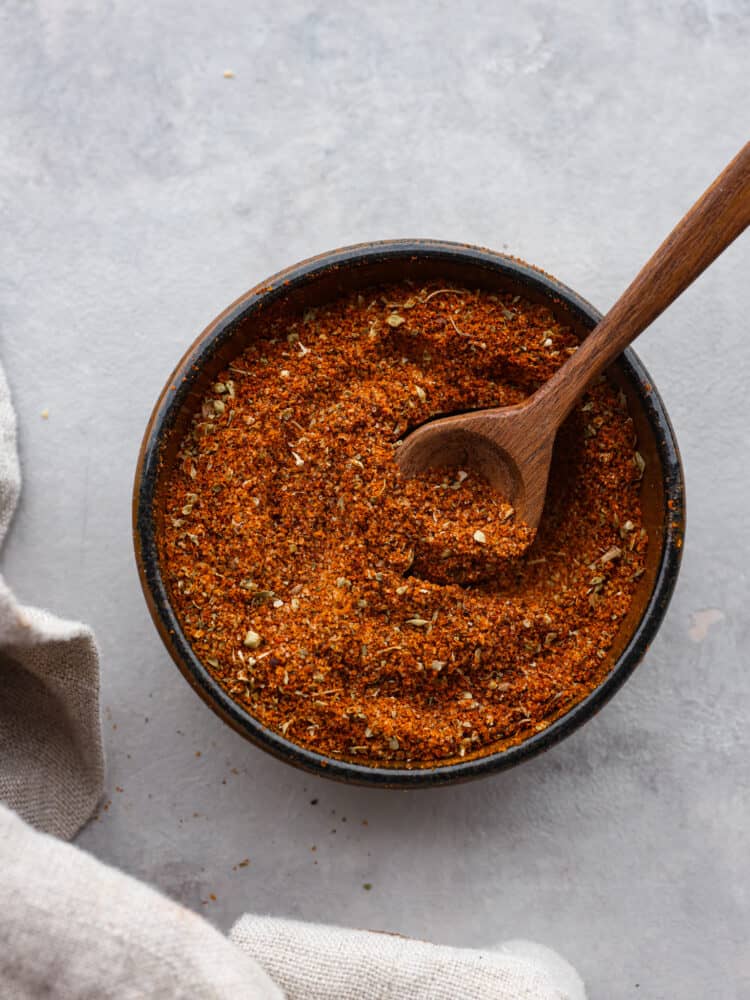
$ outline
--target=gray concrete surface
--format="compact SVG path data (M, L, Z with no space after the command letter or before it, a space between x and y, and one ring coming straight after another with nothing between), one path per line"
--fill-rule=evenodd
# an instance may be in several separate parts
M515 252L557 275L605 309L663 235L747 137L750 14L747 0L544 3L249 2L179 3L6 0L0 7L0 350L18 405L25 487L2 564L21 598L93 623L101 643L109 806L79 837L81 847L162 888L224 928L245 909L389 930L459 945L482 945L510 936L532 937L560 949L582 971L594 999L750 997L749 904L748 639L748 375L750 371L750 238L735 245L643 339L639 349L669 407L682 446L688 479L689 527L682 577L666 622L646 661L619 696L589 725L554 751L507 774L460 789L404 794L348 788L304 776L249 747L203 707L168 661L145 610L130 550L129 493L139 439L155 396L182 349L227 302L279 267L330 247L371 238L419 235L469 241Z

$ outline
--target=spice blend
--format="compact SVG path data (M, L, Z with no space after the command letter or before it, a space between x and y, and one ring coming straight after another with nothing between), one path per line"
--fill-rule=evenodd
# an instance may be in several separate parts
M177 616L197 655L234 700L272 730L323 754L371 763L414 767L500 749L542 730L597 686L609 671L605 661L643 570L647 538L641 522L638 484L644 470L624 396L603 378L583 398L558 433L544 514L536 537L515 519L513 509L475 474L445 469L409 481L400 476L394 452L407 431L437 414L517 403L543 384L577 347L576 336L545 307L514 296L443 285L406 283L355 293L303 314L269 317L251 345L223 372L195 415L164 485L160 563Z

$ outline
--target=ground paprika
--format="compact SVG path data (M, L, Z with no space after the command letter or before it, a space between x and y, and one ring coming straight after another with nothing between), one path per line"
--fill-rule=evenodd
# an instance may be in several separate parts
M437 413L517 403L534 390L576 349L577 337L544 306L506 295L433 282L376 288L343 297L321 308L269 320L251 345L220 375L192 422L166 486L161 561L175 611L196 653L233 698L269 728L321 753L371 764L415 766L501 749L545 728L601 682L608 668L604 662L643 569L647 538L641 519L638 484L644 469L623 395L603 378L581 400L558 434L545 510L536 538L515 519L514 510L474 475L447 469L407 482L398 472L393 453L408 430Z

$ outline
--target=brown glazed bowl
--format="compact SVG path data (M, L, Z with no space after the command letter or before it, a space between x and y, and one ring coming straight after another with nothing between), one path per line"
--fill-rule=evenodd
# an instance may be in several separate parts
M160 567L157 542L162 522L160 485L175 456L191 413L223 367L254 338L267 308L283 301L301 311L327 302L345 291L411 278L418 281L440 278L490 290L510 291L548 306L555 316L583 337L597 324L601 314L574 292L542 272L512 258L475 247L435 241L400 240L363 244L330 252L297 264L256 286L221 313L196 339L167 381L147 425L136 471L133 502L135 553L144 594L157 629L181 673L199 695L226 723L252 742L285 761L315 773L350 782L388 787L424 787L459 782L510 767L554 745L590 718L617 691L644 656L665 615L679 570L684 530L684 483L678 448L667 413L651 379L632 349L626 350L609 369L608 378L625 393L645 462L642 490L643 518L650 535L646 570L639 581L633 603L608 654L609 673L598 687L543 731L505 749L488 748L473 758L457 758L426 765L372 766L330 758L294 744L263 725L229 697L195 655L174 612Z

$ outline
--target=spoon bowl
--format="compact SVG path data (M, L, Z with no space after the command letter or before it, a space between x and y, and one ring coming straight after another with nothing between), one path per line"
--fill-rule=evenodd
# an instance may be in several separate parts
M528 416L527 407L522 404L443 418L424 424L409 435L398 450L397 459L402 473L411 478L431 468L454 467L472 471L483 477L515 510L516 518L535 530L541 517L554 437L536 433L518 434Z

